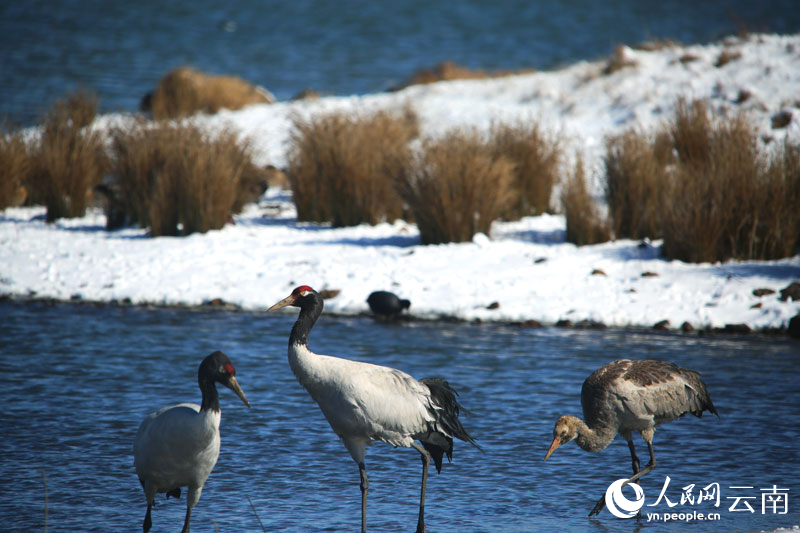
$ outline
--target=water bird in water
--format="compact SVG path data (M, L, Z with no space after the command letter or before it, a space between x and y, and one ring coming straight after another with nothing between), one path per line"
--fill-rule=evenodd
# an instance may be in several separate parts
M595 452L605 449L618 433L627 441L631 456L634 475L621 486L634 482L655 468L656 462L652 442L656 426L673 421L688 413L701 417L704 410L718 415L699 373L668 362L656 360L633 360L621 359L612 362L593 372L582 385L581 402L585 421L573 416L561 416L556 422L553 433L554 438L546 455L545 460L560 446L574 440L583 450ZM645 468L641 469L632 438L633 431L639 431L649 450L650 460ZM605 505L605 496L596 503L589 516L599 513Z
M411 304L409 300L405 299L401 299L395 294L390 291L373 291L368 297L367 302L372 312L377 315L383 318L389 319L398 317L403 311L409 309Z
M397 447L412 447L420 453L423 465L417 532L425 531L424 504L428 467L432 457L439 473L444 453L452 460L453 436L477 446L458 418L461 407L457 400L457 394L443 378L426 378L418 380L396 369L314 353L308 347L309 333L323 310L323 299L311 287L303 285L295 288L291 294L268 309L272 311L288 306L300 307L300 314L291 331L288 352L289 364L295 376L318 404L333 430L340 437L359 469L362 495L361 530L366 532L366 503L369 484L365 464L365 446L375 441L382 441Z
M188 486L187 507L182 533L189 533L191 511L200 498L204 484L217 461L220 448L220 437L219 428L221 417L219 398L215 383L221 383L235 392L240 399L250 408L250 404L235 377L235 369L227 355L219 350L204 358L199 367L198 380L202 396L202 404L184 403L166 407L152 413L143 420L138 430L134 444L134 465L147 500L147 509L142 530L147 533L152 526L151 512L156 494L166 492L167 496L180 497L180 487Z

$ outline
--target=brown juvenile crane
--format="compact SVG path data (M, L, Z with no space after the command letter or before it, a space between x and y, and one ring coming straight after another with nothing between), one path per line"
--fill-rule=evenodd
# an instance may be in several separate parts
M594 452L604 450L619 433L627 441L631 456L634 475L621 486L634 482L655 468L656 462L652 442L655 429L658 425L676 420L689 412L700 418L705 410L718 415L699 373L695 371L679 367L673 363L656 360L635 360L619 359L604 366L592 373L584 382L581 393L581 402L585 421L573 416L561 416L555 424L553 441L546 455L545 460L560 446L573 440L584 450ZM639 431L648 447L651 461L641 470L632 438L633 431ZM605 496L596 503L589 516L599 513L605 505Z

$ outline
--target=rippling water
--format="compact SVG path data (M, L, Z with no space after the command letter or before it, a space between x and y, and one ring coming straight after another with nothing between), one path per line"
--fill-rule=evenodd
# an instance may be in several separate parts
M45 495L50 531L134 531L139 529L146 505L132 465L132 444L139 422L150 410L181 401L200 401L195 376L200 359L217 348L230 355L252 407L249 411L229 390L221 388L223 450L192 517L194 531L260 531L259 517L267 531L354 531L360 526L358 469L287 365L286 344L294 314L280 315L0 302L0 382L4 410L0 420L0 519L6 531L41 531L45 523ZM457 440L453 462L430 476L426 512L429 531L527 531L548 528L594 531L629 531L637 525L603 512L599 518L587 519L589 510L611 482L630 473L628 447L619 438L600 454L588 454L572 443L559 449L546 463L542 460L551 440L554 421L561 414L580 414L580 386L590 371L619 356L666 359L701 371L722 417L688 417L658 430L654 441L659 467L643 481L647 502L654 503L667 475L672 479L666 496L675 503L685 485L721 484L721 507L678 505L671 511L719 511L722 522L693 522L694 531L767 529L800 523L799 502L800 372L798 343L785 338L684 336L644 332L525 329L510 326L422 323L394 326L375 323L366 318L343 319L323 316L311 335L311 349L400 368L418 377L444 375L460 392L463 405L472 412L462 420L484 449L483 453ZM379 531L410 530L416 522L420 468L416 451L377 444L368 449L367 465L370 476L369 525ZM164 501L160 496L153 515L154 531L177 531L183 519L185 499ZM789 488L789 515L761 514L759 488ZM729 486L752 486L754 514L729 512ZM646 461L646 445L637 439L640 456ZM649 511L670 511L663 502Z
M102 111L135 111L142 96L169 70L186 63L213 73L238 75L269 89L282 101L309 87L326 94L360 94L382 91L407 79L416 69L427 68L447 59L469 67L490 70L551 67L568 62L605 56L619 43L634 44L648 39L669 38L688 43L707 42L743 29L784 33L800 31L800 13L794 0L755 2L744 0L669 1L665 2L571 0L558 2L536 0L433 2L410 0L394 3L353 0L334 2L319 0L224 0L107 2L102 0L0 2L0 118L29 125L58 98L79 85L98 92Z

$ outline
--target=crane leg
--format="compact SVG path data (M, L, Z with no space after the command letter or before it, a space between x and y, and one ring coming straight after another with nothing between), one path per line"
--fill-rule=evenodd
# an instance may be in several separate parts
M358 464L361 482L360 487L362 495L361 516L361 529L362 533L366 533L366 519L367 497L369 485L365 464L362 462Z
M152 503L148 502L146 514L143 523L143 532L148 533L152 526L151 515Z
M191 512L192 508L188 505L187 508L183 528L181 533L189 533L190 529Z
M424 516L424 511L427 477L431 457L429 452L415 442L412 442L412 446L418 451L420 452L423 465L421 490L418 522L417 526L416 533L424 533L425 529Z
M632 440L628 440L628 444L631 455L632 461L633 474L636 475L640 470L640 462L636 453L634 444Z
M652 444L652 441L648 440L645 442L647 443L650 456L650 461L645 468L634 473L634 475L623 483L620 488L636 481L656 468L656 461ZM592 516L599 513L605 506L605 495L602 496L588 516ZM638 458L634 460L634 469L638 464ZM630 447L633 454L633 446L631 441Z

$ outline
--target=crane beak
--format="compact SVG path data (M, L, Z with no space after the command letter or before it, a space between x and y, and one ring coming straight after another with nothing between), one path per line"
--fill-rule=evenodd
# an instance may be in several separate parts
M561 440L557 437L555 437L552 442L548 451L544 459L546 461L555 450L562 444Z
M269 312L294 304L295 299L294 295L290 295L285 298L272 306L266 311Z
M245 395L238 382L234 376L230 376L229 380L223 384L227 386L227 387L234 391L238 397L242 400L244 404L250 407L250 404Z

